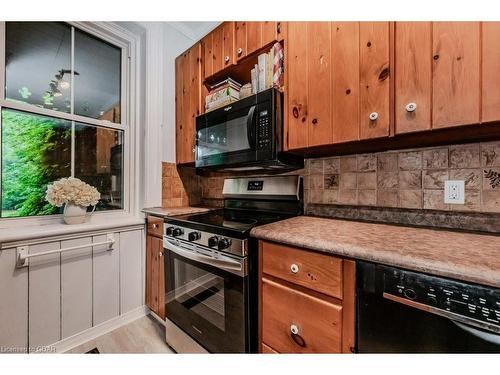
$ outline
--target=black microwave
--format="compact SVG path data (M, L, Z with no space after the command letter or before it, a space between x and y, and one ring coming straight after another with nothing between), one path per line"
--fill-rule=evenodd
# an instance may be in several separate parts
M291 169L298 169L303 168L304 161L302 156L283 152L283 94L275 89L269 89L196 117L196 144L195 167L202 169L233 170Z

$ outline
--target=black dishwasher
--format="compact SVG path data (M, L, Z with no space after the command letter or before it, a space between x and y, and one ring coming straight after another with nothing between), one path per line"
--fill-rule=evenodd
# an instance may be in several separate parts
M500 289L471 284L368 262L357 262L357 351L361 353L500 353Z

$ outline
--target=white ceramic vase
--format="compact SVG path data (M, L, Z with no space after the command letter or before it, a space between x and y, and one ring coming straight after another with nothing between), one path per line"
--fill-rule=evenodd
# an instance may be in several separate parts
M69 202L65 204L63 215L64 221L67 224L81 224L86 222L87 218L91 216L92 212L87 214L87 207L77 205L73 202Z

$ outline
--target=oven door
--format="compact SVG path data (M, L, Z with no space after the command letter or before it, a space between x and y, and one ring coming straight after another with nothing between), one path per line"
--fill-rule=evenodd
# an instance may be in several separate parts
M164 238L164 247L166 251L165 261L166 299L166 317L210 352L217 353L244 353L248 351L247 328L247 311L248 281L246 260L234 258L187 243L172 239Z
M255 164L261 161L272 160L275 156L275 132L273 100L273 92L269 91L261 94L255 95L197 117L196 122L196 167L238 166Z

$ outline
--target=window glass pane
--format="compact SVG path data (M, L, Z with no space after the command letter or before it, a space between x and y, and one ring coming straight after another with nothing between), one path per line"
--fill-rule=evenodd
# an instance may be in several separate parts
M2 202L1 217L9 217L42 215L58 213L62 210L51 205L45 200L45 195L47 184L57 179L70 176L71 170L71 122L44 116L30 114L18 111L2 109L2 146L2 158L1 191Z
M6 22L6 99L33 104L45 108L70 113L70 79L71 59L70 55L71 47L71 28L67 24L51 22Z
M116 123L120 123L120 96L121 74L121 49L75 29L75 91L74 95L75 105L75 114L81 115L93 118L108 120Z
M96 127L79 123L75 124L75 177L79 178L98 189L101 194L101 200L96 209L97 210L118 209L123 208L123 159L122 155L123 145L123 131Z

